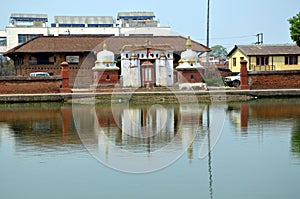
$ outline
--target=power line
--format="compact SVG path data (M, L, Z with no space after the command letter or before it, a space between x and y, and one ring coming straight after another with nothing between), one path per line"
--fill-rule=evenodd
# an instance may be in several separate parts
M210 40L218 40L225 39L223 40L229 39L233 39L244 38L255 37L258 35L254 34L256 35L248 35L238 36L224 37L218 37L210 38ZM200 40L205 40L207 39L203 39L201 38L202 39L197 38L195 39Z

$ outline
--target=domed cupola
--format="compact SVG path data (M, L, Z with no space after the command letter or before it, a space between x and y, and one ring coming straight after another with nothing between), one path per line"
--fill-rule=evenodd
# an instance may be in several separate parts
M181 58L183 61L184 62L188 62L192 61L194 62L198 60L198 54L194 51L192 49L192 43L190 38L189 36L186 42L186 51L182 52L181 54Z
M103 45L103 50L98 53L97 54L97 59L95 63L95 65L92 69L93 71L93 83L94 81L93 87L98 88L112 87L118 84L118 71L120 69L116 66L116 62L114 60L114 53L112 52L107 50L107 45L105 41Z
M185 51L181 53L181 59L179 61L179 66L177 68L196 68L202 67L198 61L198 53L192 50L192 43L189 35L186 42L186 49Z
M114 59L114 53L110 51L107 50L107 45L105 41L103 45L103 50L98 53L97 54L97 59L95 63L95 68L99 68L112 67L116 67Z

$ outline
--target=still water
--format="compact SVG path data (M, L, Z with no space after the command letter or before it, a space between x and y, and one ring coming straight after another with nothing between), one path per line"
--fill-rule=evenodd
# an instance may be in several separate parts
M272 99L238 103L230 103L193 106L185 105L139 105L125 106L116 104L112 109L110 105L92 106L87 105L77 106L56 103L44 104L12 104L0 105L0 198L47 198L73 198L177 198L214 198L218 199L231 198L290 198L299 198L300 192L298 186L300 182L300 101L296 99Z

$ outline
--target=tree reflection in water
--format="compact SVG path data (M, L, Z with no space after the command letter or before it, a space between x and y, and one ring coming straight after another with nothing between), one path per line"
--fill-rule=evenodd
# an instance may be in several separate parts
M294 127L292 128L291 145L291 149L290 149L292 153L296 155L300 158L300 120L298 119L295 123Z

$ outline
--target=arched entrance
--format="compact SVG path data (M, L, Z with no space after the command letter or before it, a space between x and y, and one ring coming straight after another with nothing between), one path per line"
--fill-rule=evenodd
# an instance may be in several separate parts
M152 87L154 86L155 78L155 69L154 65L151 61L147 60L145 60L141 65L141 81L142 87Z

